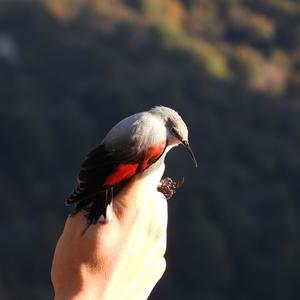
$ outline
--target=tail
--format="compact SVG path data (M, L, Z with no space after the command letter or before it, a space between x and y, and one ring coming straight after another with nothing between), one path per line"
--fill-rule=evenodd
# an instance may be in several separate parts
M77 187L66 199L66 205L75 207L70 215L74 215L83 209L86 213L85 215L89 224L94 224L98 223L101 216L103 215L104 219L106 219L106 210L108 203L105 191L101 191L94 193L78 193Z
M82 210L86 211L86 217L88 221L88 224L95 224L99 222L107 221L107 208L109 204L113 201L113 199L119 192L127 183L129 181L125 181L117 185L100 190L99 188L92 186L82 182L78 184L74 190L67 198L65 202L67 206L72 206L75 208L71 214L73 215L77 213Z

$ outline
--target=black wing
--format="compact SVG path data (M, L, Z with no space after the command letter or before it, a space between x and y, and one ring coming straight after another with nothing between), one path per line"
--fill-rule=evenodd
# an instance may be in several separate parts
M130 151L118 151L118 156L113 152L107 150L104 144L100 144L91 152L87 155L86 159L82 162L80 171L77 180L77 185L73 192L68 197L66 200L66 205L74 205L74 209L73 214L74 214L83 209L88 212L86 216L90 224L94 224L98 222L100 216L102 215L106 218L106 206L111 202L112 194L110 199L107 199L106 189L110 187L103 187L103 184L107 176L113 173L121 161L130 163L134 161L133 157L129 155ZM114 188L114 193L115 195L122 186Z
M166 145L161 149L161 153L155 155L155 157L151 157L147 151L140 151L140 153L135 153L133 145L127 144L122 149L118 149L118 151L108 151L104 144L101 144L87 155L81 166L77 181L77 185L73 192L69 196L65 202L69 205L74 205L75 207L74 213L75 213L84 208L88 213L87 217L90 223L96 223L102 214L106 217L106 208L112 198L107 199L107 190L110 190L110 187L114 187L113 190L114 196L122 188L129 178L112 185L105 184L105 180L116 171L120 163L127 164L136 165L133 175L145 170L145 166L143 163L147 157L149 165L157 161L165 149Z
M114 172L117 167L121 161L132 162L134 161L128 154L118 153L118 160L116 154L112 152L107 150L104 144L101 144L94 149L94 150L90 152L82 163L80 171L77 180L77 185L73 192L69 196L66 201L67 204L73 204L77 202L82 201L88 198L95 196L100 193L104 191L103 184L107 176Z

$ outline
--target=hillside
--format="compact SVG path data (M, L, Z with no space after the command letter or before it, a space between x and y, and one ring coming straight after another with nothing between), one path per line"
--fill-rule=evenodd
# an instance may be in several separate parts
M0 223L0 299L48 299L52 297L49 272L54 246L69 210L64 205L64 200L73 187L80 163L85 154L100 141L109 128L123 117L158 104L170 106L179 111L190 126L190 140L199 163L199 169L195 170L183 150L178 149L169 155L167 172L176 178L185 177L185 184L170 204L170 219L167 258L168 266L165 276L153 293L153 299L183 299L224 300L256 299L291 300L300 298L299 278L300 188L300 7L297 0L263 0L259 1L233 0L165 0L89 1L53 0L20 1L2 0L0 4L0 135L2 139L0 150Z

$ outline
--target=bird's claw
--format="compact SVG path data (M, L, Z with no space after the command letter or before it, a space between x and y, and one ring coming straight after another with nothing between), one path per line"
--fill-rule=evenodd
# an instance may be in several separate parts
M167 200L171 199L176 192L178 188L179 188L183 185L184 181L184 178L178 181L173 181L170 177L166 177L166 178L161 179L160 183L157 189L158 189L159 192L163 193Z

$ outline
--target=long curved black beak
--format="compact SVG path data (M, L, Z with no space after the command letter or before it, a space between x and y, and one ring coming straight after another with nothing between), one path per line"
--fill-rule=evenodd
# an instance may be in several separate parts
M188 152L195 166L196 169L197 167L197 162L193 152L188 142L189 141L182 141L182 143L185 148Z

